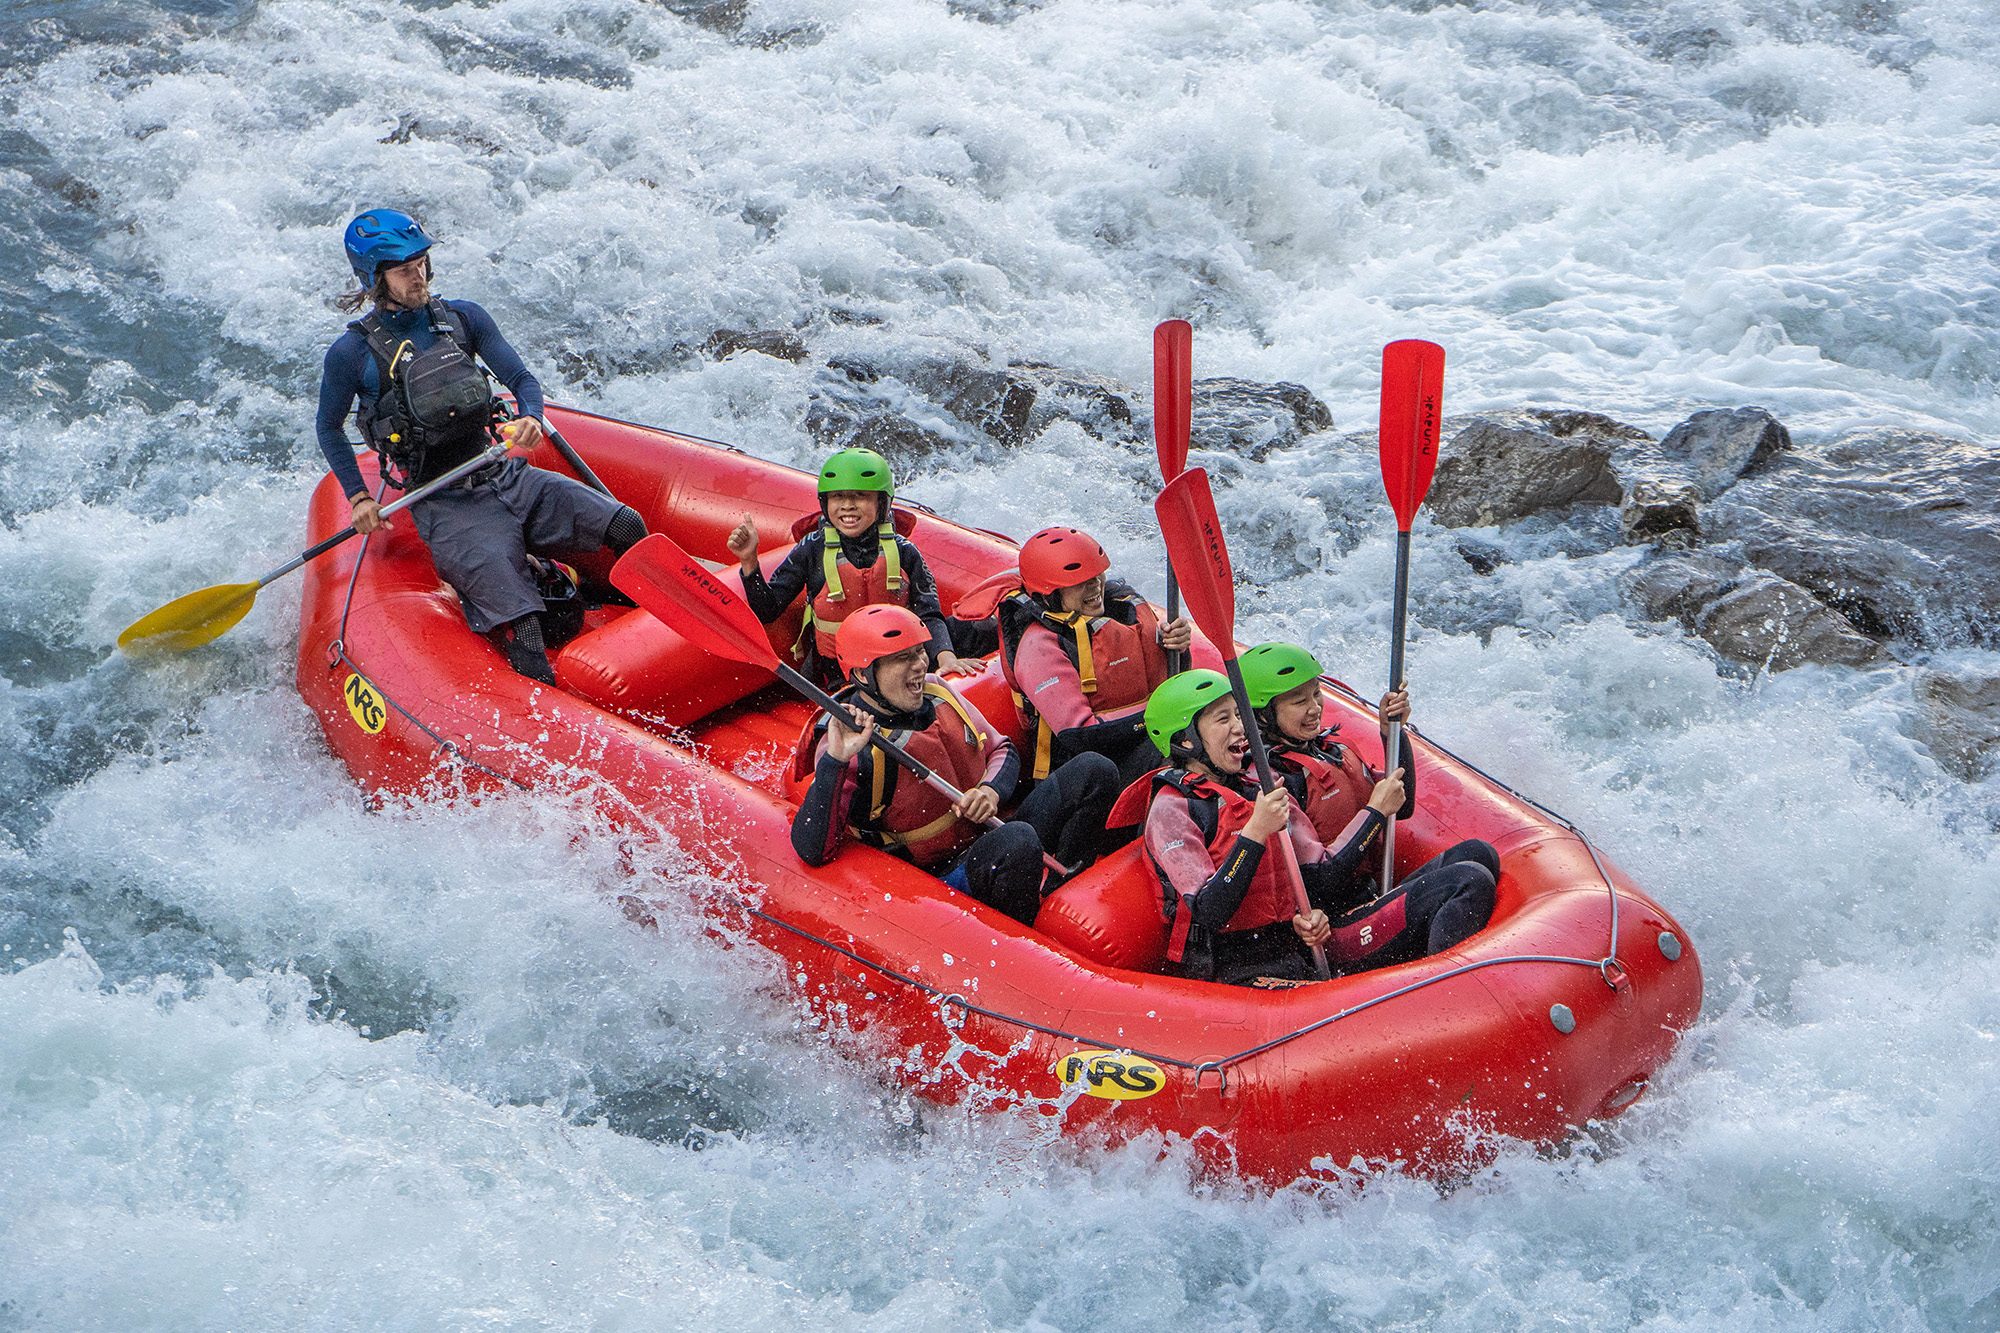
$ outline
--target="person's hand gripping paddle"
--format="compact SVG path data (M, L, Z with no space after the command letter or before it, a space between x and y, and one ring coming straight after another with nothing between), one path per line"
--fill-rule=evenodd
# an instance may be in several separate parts
M189 593L141 617L120 634L116 644L121 651L136 654L188 651L218 638L244 618L254 605L257 591L357 535L357 530L350 525L252 582L216 585ZM380 510L384 519L504 456L508 445L497 444Z
M1191 325L1182 319L1162 321L1154 330L1154 427L1157 455L1163 487L1183 473L1190 444L1191 418ZM1171 558L1167 573L1167 621L1173 622L1180 614L1180 593ZM1182 652L1168 653L1168 674L1176 674L1186 668L1186 655Z
M1246 733L1259 786L1266 793L1276 786L1276 779L1241 674L1234 637L1234 596L1233 573L1205 469L1186 469L1163 489L1154 506L1191 617L1221 654ZM1313 911L1287 830L1281 830L1271 838L1301 915ZM1310 949L1319 978L1331 977L1323 946Z
M1379 425L1379 447L1382 478L1398 524L1389 684L1391 690L1403 690L1409 571L1412 523L1429 489L1435 471L1440 431L1445 349L1431 342L1411 339L1389 343L1384 349ZM1396 816L1392 811L1386 821L1382 856L1381 893L1393 888ZM1385 740L1384 771L1395 769L1401 752L1402 722L1390 722Z
M666 535L655 532L634 545L617 562L610 574L611 583L643 608L697 646L720 657L773 671L782 681L833 718L848 719L848 711L837 700L781 660L772 646L762 624L725 578L692 557ZM876 731L869 742L956 804L965 796L936 772ZM1070 869L1044 852L1044 865L1061 876L1071 874ZM983 822L989 827L1002 826L996 815Z

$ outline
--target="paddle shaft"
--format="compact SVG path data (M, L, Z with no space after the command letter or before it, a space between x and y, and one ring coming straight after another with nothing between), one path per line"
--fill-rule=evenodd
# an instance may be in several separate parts
M1251 709L1246 687L1234 652L1224 659L1228 676L1250 748L1252 761L1261 792L1268 792L1278 785L1256 717ZM1290 838L1289 823L1272 834L1270 841L1275 843L1275 854L1281 859L1283 875L1292 886L1299 914L1309 913L1312 908ZM1331 972L1323 946L1310 947L1314 965L1320 980L1330 979Z
M926 765L878 732L870 736L870 742L955 804L964 798L964 794ZM779 662L774 667L779 678L831 717L848 723L848 710L836 699L789 665ZM1041 857L1049 869L1066 876L1072 871L1046 852ZM1004 822L994 815L983 822L987 828L1001 828Z
M1190 442L1191 414L1191 326L1183 320L1168 320L1157 325L1154 334L1155 361L1154 368L1156 453L1163 485L1171 482L1184 470ZM1180 618L1180 591L1177 577L1170 557L1167 566L1166 599L1168 623ZM1187 668L1187 654L1181 650L1167 653L1167 675L1179 674Z
M496 443L480 454L381 509L381 516L385 519L463 478L470 473L504 457L508 446ZM309 548L257 580L256 587L261 588L357 535L358 530L351 525Z
M1411 540L1410 530L1404 529L1398 531L1394 591L1389 679L1391 691L1401 689L1403 685ZM1394 858L1397 815L1393 809L1386 816L1379 892L1386 894L1394 887ZM1402 722L1391 721L1386 732L1383 768L1385 774L1394 770L1401 753Z

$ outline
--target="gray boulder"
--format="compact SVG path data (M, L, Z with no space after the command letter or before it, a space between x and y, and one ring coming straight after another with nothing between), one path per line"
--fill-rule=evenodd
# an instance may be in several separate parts
M1777 453L1793 448L1789 432L1770 412L1758 407L1745 407L1727 410L1707 410L1696 413L1669 432L1657 447L1657 454L1668 466L1688 478L1702 502L1714 499L1746 474L1755 471Z
M1943 768L1966 781L1979 781L2000 762L2000 675L1950 675L1928 670L1920 673L1915 684L1915 696L1920 708L1916 723L1916 738L1928 747Z
M1647 440L1621 450L1613 464L1624 490L1620 518L1624 540L1629 543L1654 542L1671 546L1692 545L1703 537L1700 507L1776 454L1791 448L1790 432L1768 412L1760 408L1698 411L1657 443Z
M807 356L806 344L793 332L782 330L749 331L733 329L718 329L702 345L702 352L712 360L721 361L740 352L752 352L795 363L803 362Z
M1070 371L1040 362L1016 362L1007 367L1008 378L1034 394L1026 427L1027 437L1033 439L1058 421L1072 421L1095 438L1110 441L1137 442L1144 433L1135 419L1132 389L1105 376Z
M1010 447L1025 440L1037 391L1032 383L968 361L939 357L908 358L884 365L848 355L833 359L815 385L805 424L818 443L827 448L862 447L876 449L897 464L906 464L957 443L991 442Z
M1447 527L1487 526L1515 521L1541 511L1580 503L1615 504L1624 493L1610 466L1614 451L1633 436L1645 440L1644 434L1596 414L1529 410L1471 418L1445 442L1426 505L1434 520Z
M2000 449L1939 435L1896 429L1871 429L1776 455L1704 509L1701 524L1712 540L1737 540L1751 562L1810 590L1870 635L1902 637L1921 645L1961 643L2000 647Z
M1712 552L1649 559L1621 578L1621 591L1654 619L1674 619L1731 660L1780 672L1806 663L1857 666L1880 660L1882 649L1800 587L1761 570L1750 569Z
M1238 454L1259 463L1275 450L1296 444L1305 436L1332 429L1334 419L1325 404L1303 386L1284 382L1266 384L1234 378L1218 377L1193 382L1191 448Z

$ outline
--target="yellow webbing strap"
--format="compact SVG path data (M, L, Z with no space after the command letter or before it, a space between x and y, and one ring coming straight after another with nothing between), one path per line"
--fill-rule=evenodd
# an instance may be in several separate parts
M892 592L901 592L904 583L900 562L899 546L893 521L885 514L885 518L878 528L877 534L885 564L887 589Z
M856 836L882 846L905 847L924 841L947 830L957 821L958 817L955 810L947 810L937 818L918 829L899 834L888 830L870 830L850 829Z
M838 572L839 532L829 523L822 525L822 564L825 591L831 601L844 601L844 588ZM884 521L876 531L885 565L886 585L889 591L900 592L904 586L897 535L892 521Z
M822 524L822 561L825 592L829 599L835 601L844 600L844 589L838 571L839 533L830 523Z
M956 693L941 683L927 680L924 686L925 695L945 703L958 715L968 735L983 747L988 739L987 735L976 727L969 712Z
M1054 735L1052 727L1037 713L1035 750L1032 776L1037 780L1047 777L1052 769L1052 748Z

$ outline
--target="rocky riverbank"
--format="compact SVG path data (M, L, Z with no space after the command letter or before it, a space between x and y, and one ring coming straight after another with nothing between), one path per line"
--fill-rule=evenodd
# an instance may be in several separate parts
M1481 532L1530 521L1573 526L1576 552L1628 545L1640 556L1617 580L1621 603L1635 620L1676 622L1738 668L1777 673L1810 664L1843 669L1900 664L1912 671L1918 739L1949 772L1976 781L2000 765L2000 674L1939 666L1959 648L2000 649L2000 448L1942 435L1880 427L1802 443L1768 410L1748 406L1697 412L1660 437L1597 413L1540 407L1446 419L1437 474L1425 508L1431 522L1456 532L1459 553L1482 575L1505 563L1506 545ZM905 467L952 447L1017 448L1061 420L1120 448L1151 450L1149 390L1036 362L994 366L942 353L880 362L835 357L821 369L806 424L820 445L873 447ZM1327 406L1301 385L1218 378L1196 381L1193 447L1258 462L1336 426ZM804 362L808 349L791 334L720 330L703 348L705 356L764 354ZM1337 435L1340 447L1373 450L1372 431Z

